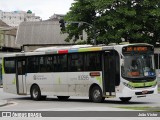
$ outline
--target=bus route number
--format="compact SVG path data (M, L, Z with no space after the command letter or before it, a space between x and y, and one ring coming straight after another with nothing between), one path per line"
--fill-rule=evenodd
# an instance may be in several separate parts
M79 75L78 78L78 80L89 80L89 76L87 75Z

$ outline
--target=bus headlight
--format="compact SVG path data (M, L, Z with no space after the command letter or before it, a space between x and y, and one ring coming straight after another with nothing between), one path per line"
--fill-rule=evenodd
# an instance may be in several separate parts
M133 87L127 83L125 82L123 82L124 86L129 87L127 88L133 89Z

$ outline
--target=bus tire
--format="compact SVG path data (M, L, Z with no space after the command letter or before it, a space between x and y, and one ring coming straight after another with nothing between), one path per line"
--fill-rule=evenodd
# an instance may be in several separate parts
M104 101L104 97L102 95L102 91L99 86L94 86L91 91L90 96L90 98L93 102L98 103L103 102Z
M71 96L57 96L58 99L62 101L69 100L67 99Z
M47 96L41 96L41 100L46 100Z
M41 100L41 93L40 89L38 85L33 85L31 89L31 97L32 99L37 101L40 100Z
M131 97L120 97L120 100L123 102L129 102L131 99Z

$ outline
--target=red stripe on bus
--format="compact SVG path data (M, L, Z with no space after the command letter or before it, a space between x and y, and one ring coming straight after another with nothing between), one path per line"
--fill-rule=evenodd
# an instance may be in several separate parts
M58 50L58 54L63 54L68 53L68 50Z

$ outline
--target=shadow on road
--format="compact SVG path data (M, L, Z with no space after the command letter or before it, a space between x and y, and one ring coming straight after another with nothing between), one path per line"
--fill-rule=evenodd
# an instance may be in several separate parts
M132 101L132 100L129 102L123 102L119 100L115 100L113 99L111 100L105 99L104 102L100 103L94 103L88 99L86 98L87 99L81 98L82 99L78 98L79 99L75 98L71 98L67 100L60 100L57 98L46 98L46 100L35 101L30 98L32 97L21 97L17 98L10 98L10 100L19 100L24 101L39 102L47 102L45 101L50 102L55 102L53 101L58 102L67 102L65 103L70 102L79 102L84 103L82 102L86 103L90 103L93 104L91 103L96 104L112 104L116 105L114 104L121 105L127 105L142 104L140 105L145 104L151 104L154 102L148 102L140 101L142 102L138 101Z

